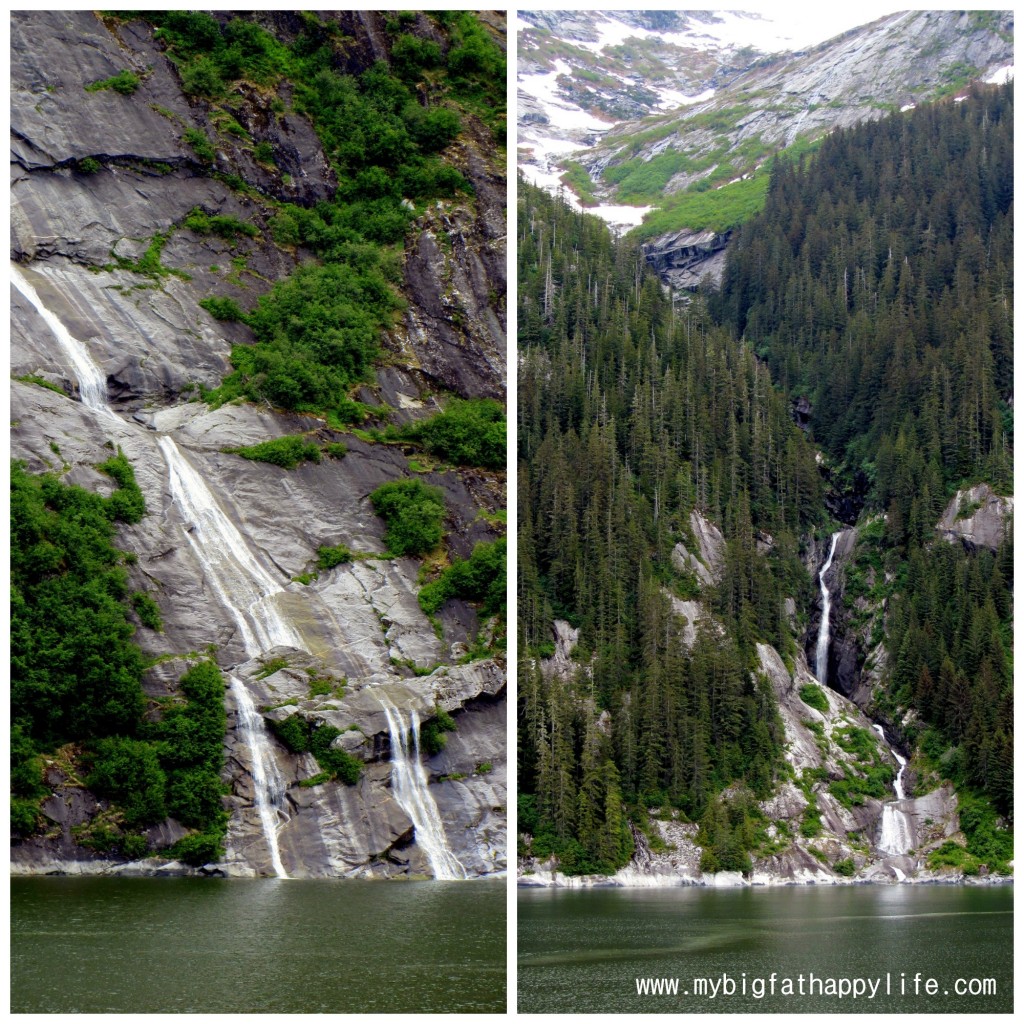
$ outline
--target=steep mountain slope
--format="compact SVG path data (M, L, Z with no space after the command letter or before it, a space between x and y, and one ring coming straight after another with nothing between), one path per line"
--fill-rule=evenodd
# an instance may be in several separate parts
M834 133L809 161L774 168L764 211L743 228L729 254L722 289L672 304L654 285L629 237L614 244L596 221L526 187L520 253L521 426L520 627L521 866L525 883L564 884L566 875L614 875L619 884L692 884L725 870L755 882L935 879L1009 873L1012 859L1012 607L1010 349L1012 310L1012 87L977 86L965 96Z
M676 16L670 25L617 22L615 37L600 21L588 31L575 19L530 18L534 27L521 38L525 76L546 71L555 103L520 115L520 162L547 170L536 182L552 189L561 178L580 199L617 225L637 226L637 235L648 242L647 254L665 280L677 286L695 286L704 273L720 274L728 231L761 207L766 189L771 156L780 149L797 147L797 152L833 130L963 89L972 80L1003 80L1013 64L1013 18L1011 12L916 12L894 14L803 50L771 51L740 21L745 33L733 43L727 30L735 15ZM562 111L574 101L588 122ZM524 77L520 89L530 91L530 77Z
M455 398L504 397L505 196L502 112L488 84L505 41L502 17L268 13L245 18L181 12L138 19L74 13L18 13L12 22L12 276L12 454L29 469L107 495L111 480L95 467L120 450L134 471L148 514L117 531L130 590L146 595L129 616L145 658L145 716L131 728L171 772L160 725L182 701L179 678L207 652L227 677L227 865L229 871L307 875L437 873L429 839L393 783L406 734L431 735L419 789L438 807L452 852L468 875L501 870L504 864L504 668L501 623L470 588L449 587L428 616L417 597L422 583L503 530L504 476L490 462L430 443L414 424L458 408ZM100 870L189 837L180 815L126 818L110 778L103 786L103 732L36 734L16 677L14 715L31 741L19 749L22 810L12 859L18 870ZM399 526L376 515L380 485L412 477L440 490L415 491L442 520L422 544L399 542ZM214 842L192 852L199 864L217 847L216 813L209 811ZM457 727L446 746L438 724Z

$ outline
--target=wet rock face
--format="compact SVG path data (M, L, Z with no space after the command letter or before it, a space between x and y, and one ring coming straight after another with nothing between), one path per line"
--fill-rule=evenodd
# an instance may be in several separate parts
M237 670L268 719L287 711L344 730L335 744L366 764L357 784L300 785L321 772L311 754L293 754L273 736L270 747L287 785L279 832L282 861L296 875L422 876L431 870L411 822L393 796L388 725L375 687L427 720L440 705L458 724L444 751L425 765L453 846L471 876L503 869L505 853L505 664L491 660L456 664L479 625L475 609L455 599L441 609L442 638L419 606L420 559L384 557L383 526L368 498L379 485L412 474L403 451L328 429L322 420L246 403L211 411L198 397L229 374L231 346L253 341L246 325L214 321L197 303L210 295L228 296L246 309L311 254L278 248L268 228L276 200L309 205L333 195L338 183L309 120L295 112L272 113L268 96L243 84L231 112L253 139L273 146L276 170L254 163L250 145L218 129L208 102L182 95L178 74L145 23L110 23L90 12L16 12L12 20L12 254L43 302L99 366L113 416L99 415L77 400L79 381L50 328L18 290L12 290L11 375L40 377L65 393L12 381L12 454L34 472L61 471L65 481L109 494L111 480L93 468L119 446L132 463L150 513L137 525L121 528L118 544L134 555L129 587L149 593L161 608L163 632L139 628L135 639L154 664L143 681L149 697L172 695L188 663L182 656L214 647L221 668ZM447 394L505 397L505 161L482 125L467 115L464 131L444 155L472 183L472 195L435 202L410 232L402 271L406 312L381 341L386 363L359 396L367 403L392 406L397 423L432 414ZM237 532L240 543L278 588L269 599L302 643L280 653L287 667L259 679L271 650L252 658L235 613L222 601L193 542L203 525L184 513L172 495L162 437L170 437ZM273 870L254 799L253 768L229 694L225 781L231 786L227 873L262 874ZM496 534L483 516L505 505L504 474L442 468L421 475L445 493L446 550L462 558ZM95 862L96 870L120 870L116 863L75 844L70 830L103 808L87 791L65 785L52 800L49 834L16 847L21 870ZM348 454L287 470L224 451L300 432L320 442L344 440ZM341 71L357 74L389 54L381 17L371 11L335 14L347 38ZM194 234L181 223L194 207L254 224L258 236L230 240ZM216 170L243 178L253 189L242 193L211 177L183 136L188 127L202 130L217 147ZM288 40L302 28L295 12L264 12L251 17ZM141 77L134 95L84 89L127 68ZM124 265L142 258L156 236L166 236L159 259L166 273L146 276ZM317 548L342 545L364 556L326 570L317 566ZM167 821L153 830L152 845L168 845L181 835L181 826ZM330 693L313 694L309 671L334 681ZM100 170L84 174L79 161L97 159ZM278 94L289 105L292 86L284 83Z

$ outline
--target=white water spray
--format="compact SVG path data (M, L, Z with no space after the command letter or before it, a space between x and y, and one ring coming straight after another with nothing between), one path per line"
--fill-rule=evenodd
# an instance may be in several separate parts
M260 817L263 833L266 838L274 871L280 878L288 878L281 857L277 836L286 788L269 745L266 726L243 682L231 674L230 681L238 710L238 728L250 751L254 794L253 800Z
M823 687L827 685L828 669L828 655L830 639L830 613L831 597L825 577L831 567L840 533L838 532L832 535L830 550L828 557L819 574L819 579L822 598L822 612L816 649L816 675L819 682Z
M883 806L881 829L878 845L881 851L892 854L904 854L914 846L914 832L909 816L898 805L905 797L903 777L907 762L895 749L889 749L899 765L899 771L894 782L895 800L886 802ZM885 742L885 737L883 728L877 723L872 726Z
M442 880L464 879L468 874L450 848L436 803L429 791L427 779L420 756L419 743L419 716L415 710L410 710L408 724L403 720L402 713L382 691L377 695L388 722L392 755L392 787L396 800L413 822L416 842L421 846L429 861L435 878Z
M83 405L97 412L108 415L114 415L107 402L106 377L93 360L84 343L73 337L57 316L44 305L35 288L28 280L19 266L12 262L11 267L12 282L25 299L30 303L49 328L71 365L78 380L79 394Z
M274 600L285 588L262 566L202 478L168 435L159 437L158 443L167 464L172 497L188 524L186 535L207 580L216 592L221 604L231 613L241 633L246 653L251 657L277 646L302 647L302 640L280 614ZM265 724L243 683L232 675L231 684L238 709L238 729L251 754L254 799L275 872L286 879L277 836L285 788L274 758Z
M274 599L285 589L262 565L199 474L169 436L160 436L157 441L168 467L171 494L188 526L186 535L203 569L204 575L238 624L247 653L251 657L276 646L302 647L301 638L279 613Z

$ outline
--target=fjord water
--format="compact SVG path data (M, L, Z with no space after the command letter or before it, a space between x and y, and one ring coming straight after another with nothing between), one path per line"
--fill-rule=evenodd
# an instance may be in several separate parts
M1012 1011L1013 886L860 886L717 890L704 888L660 889L521 890L518 897L518 1000L520 1012L806 1012L971 1013ZM883 978L875 999L814 995L755 998L751 991L753 978L767 978L774 972L781 977L827 979ZM679 978L679 995L637 995L636 978ZM725 974L737 984L734 995L696 996L695 977L720 981ZM996 980L995 996L954 995L956 979ZM937 979L938 994L924 995L925 978ZM922 995L912 995L913 978L922 973ZM890 973L892 995L884 997L885 973ZM907 994L899 995L900 974L906 975ZM741 993L744 972L749 991Z
M393 883L350 880L213 879L13 878L11 885L11 1012L206 1012L210 1013L499 1012L505 1009L506 945L504 880Z

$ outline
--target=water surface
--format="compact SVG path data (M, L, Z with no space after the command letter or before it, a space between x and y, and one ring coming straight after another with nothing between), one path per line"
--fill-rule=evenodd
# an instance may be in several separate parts
M696 888L662 889L520 890L518 898L519 963L518 1000L521 1012L1008 1012L1012 1010L1012 886L868 886L719 889ZM678 979L678 994L637 994L637 979ZM993 979L995 995L956 995L956 979ZM879 983L874 998L838 994L840 980ZM782 994L783 978L792 979L793 995ZM708 979L709 991L699 995L696 979ZM924 990L929 977L938 989L931 996ZM810 994L812 973L823 990ZM773 997L767 985L774 971L776 991ZM804 976L804 995L799 995L799 976ZM764 983L764 994L758 998L755 985ZM824 987L831 978L835 992Z
M210 1013L499 1012L506 1008L506 920L504 880L460 882L371 882L342 880L208 879L15 878L11 884L11 1012L206 1012Z

